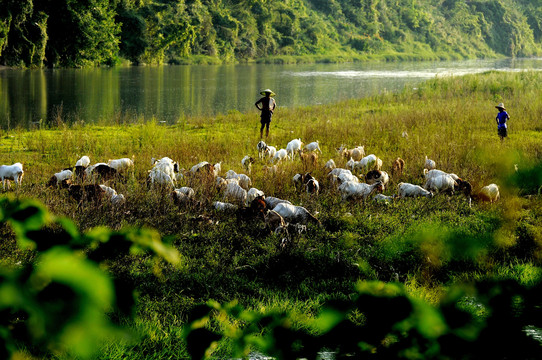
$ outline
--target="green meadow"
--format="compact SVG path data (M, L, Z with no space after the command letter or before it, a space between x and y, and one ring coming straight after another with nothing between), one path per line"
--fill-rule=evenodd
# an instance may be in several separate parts
M529 291L540 287L542 279L542 204L540 195L542 182L542 101L539 88L541 72L490 72L476 75L431 79L417 88L329 105L289 109L277 108L267 143L279 149L296 137L307 143L318 140L322 150L316 167L305 167L299 159L279 163L276 175L266 171L267 161L258 160L259 114L232 112L214 117L184 117L174 125L163 125L158 119L130 118L105 119L93 125L65 124L60 117L51 128L10 130L0 132L0 163L23 162L25 174L21 188L2 192L10 199L37 198L53 216L70 218L82 234L102 226L117 232L129 227L156 229L164 243L178 251L180 261L175 266L165 261L152 261L149 254L128 252L100 265L100 270L131 285L135 301L132 314L112 312L107 317L124 332L119 336L101 340L90 357L101 359L149 359L182 358L203 354L186 345L187 329L200 305L214 301L206 321L198 329L218 336L206 354L216 358L243 356L254 349L280 357L310 357L309 342L301 333L329 344L336 344L324 336L338 329L321 327L322 311L331 302L347 302L367 292L406 299L428 319L439 311L438 321L384 334L381 338L355 348L325 347L341 356L364 353L379 359L391 354L405 358L455 358L441 339L450 334L469 342L469 358L479 358L475 345L486 346L488 328L491 336L512 336L491 321L506 318L493 301L484 302L482 283L511 281L515 287L500 287L502 293L524 302L509 305L519 315L540 307L540 301L531 307ZM324 163L333 158L339 168L347 162L335 150L343 144L349 147L364 145L366 154L375 154L384 161L382 169L391 173L391 162L400 156L406 162L402 176L392 178L384 194L395 194L399 181L422 185L425 156L436 161L437 168L458 175L471 183L474 192L491 183L499 185L501 197L497 203L468 202L464 195L437 194L434 198L398 199L387 205L371 201L343 201L335 186L328 181ZM240 160L247 154L256 159L250 174L253 187L308 209L323 225L308 225L306 233L292 234L287 246L281 246L281 237L267 231L262 220L243 220L234 215L217 212L211 205L223 195L210 183L190 177L186 171L199 162L221 163L222 175L229 169L244 173ZM127 197L125 206L115 209L110 203L77 205L63 189L48 188L45 184L54 173L71 166L84 154L94 163L133 155L136 169L125 180L108 184ZM194 187L197 202L181 207L174 205L167 191L148 189L144 182L152 159L167 156L175 160L186 173L177 185ZM11 226L3 222L1 231L0 264L7 268L37 262L39 250L20 248ZM14 342L14 358L74 358L73 354L59 346L38 350L26 341ZM296 191L292 181L293 174L309 171L322 184L319 196ZM469 336L456 333L445 310L452 303L471 318ZM510 116L508 137L502 143L497 135L495 105L503 101ZM371 329L371 308L359 308L345 317L361 329ZM405 351L389 352L404 341L416 327L430 345L404 346ZM300 341L284 345L275 331L287 321L289 334ZM251 320L266 314L282 325L251 326ZM522 326L520 330L525 342L533 340ZM542 325L532 318L533 333ZM460 286L464 292L450 301Z

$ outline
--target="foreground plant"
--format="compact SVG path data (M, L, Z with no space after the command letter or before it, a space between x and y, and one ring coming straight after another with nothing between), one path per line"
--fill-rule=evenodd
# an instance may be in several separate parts
M402 285L375 281L357 283L355 294L346 300L328 302L308 326L297 326L291 313L262 313L245 310L235 302L223 305L212 301L195 309L191 320L186 326L183 334L188 343L188 351L193 359L211 358L219 341L227 339L233 343L233 357L246 357L252 351L256 350L278 359L319 358L321 352L333 352L338 359L346 357L386 359L479 359L483 358L502 359L536 359L540 353L542 345L538 337L542 328L542 302L538 295L542 289L542 280L539 276L537 282L527 286L508 279L481 281L471 285L452 286L436 307L409 296ZM469 306L481 307L485 313L481 316L474 316Z
M103 269L112 258L131 252L150 252L156 261L164 259L175 265L179 265L179 255L177 251L163 244L155 230L129 229L117 232L104 228L97 228L85 234L81 234L69 219L53 217L40 203L30 200L12 200L4 197L0 202L0 222L11 224L20 248L36 250L35 258L32 262L0 266L0 357L6 359L22 348L34 355L59 354L67 353L74 357L89 357L94 354L103 340L121 336L126 331L111 321L110 315L115 313L130 317L134 303L133 288L112 278Z

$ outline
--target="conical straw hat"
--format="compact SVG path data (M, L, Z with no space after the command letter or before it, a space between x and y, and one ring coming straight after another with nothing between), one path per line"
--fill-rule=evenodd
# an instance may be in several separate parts
M276 95L273 91L269 89L266 89L260 92L261 95L265 95L266 93L270 93L271 98L272 97Z

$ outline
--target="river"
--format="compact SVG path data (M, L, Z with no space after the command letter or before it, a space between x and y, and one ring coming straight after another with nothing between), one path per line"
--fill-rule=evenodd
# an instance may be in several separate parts
M490 70L519 71L529 69L542 70L542 58L530 59L478 60L459 61L357 63L339 64L277 65L250 64L246 65L207 65L147 67L143 66L83 69L44 69L32 70L0 69L0 127L7 129L19 126L26 128L41 124L57 123L59 119L66 122L82 121L86 123L100 122L104 124L148 120L154 118L172 124L185 116L198 115L212 115L234 111L252 111L262 89L269 88L276 92L276 100L279 107L291 107L330 103L351 98L358 98L389 91L396 91L406 86L416 87L420 82L430 78L478 73Z

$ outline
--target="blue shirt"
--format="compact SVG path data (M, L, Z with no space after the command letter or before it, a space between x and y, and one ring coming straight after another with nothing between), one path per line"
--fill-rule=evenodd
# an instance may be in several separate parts
M498 129L504 128L508 128L507 127L506 123L509 118L509 116L507 112L505 111L503 111L498 113L496 119L498 123Z

